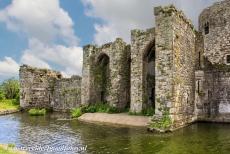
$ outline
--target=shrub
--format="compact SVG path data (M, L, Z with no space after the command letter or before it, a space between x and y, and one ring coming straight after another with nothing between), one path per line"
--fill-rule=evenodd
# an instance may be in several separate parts
M106 112L109 113L119 113L120 111L115 107L109 107Z
M14 148L15 146L15 144L9 143L7 146L10 148Z
M97 112L104 113L117 113L120 111L117 108L109 106L108 104L102 103L94 103L96 104L92 104L88 106L82 106L78 108L75 108L71 110L71 116L74 118L80 117L82 114L87 113L93 113Z
M153 116L155 111L154 110L151 106L150 108L149 108L142 110L142 114L145 116Z
M71 114L72 118L76 118L81 116L82 114L82 109L80 106L79 108L75 108L71 110Z
M99 102L101 103L98 103L92 104L87 107L86 108L85 112L90 113L100 112L101 113L118 113L119 111L116 107L112 107L108 104L104 103Z
M170 128L170 127L172 123L171 119L169 115L169 113L167 110L163 115L163 116L160 120L156 121L152 121L154 122L150 125L150 127L160 129L166 129Z
M0 100L4 100L5 98L4 92L0 89Z
M42 116L46 114L46 109L31 109L28 111L29 115L34 116Z
M7 100L8 99L17 99L15 98L19 97L19 81L14 79L14 78L10 79L9 79L3 82L3 85L2 83L1 88Z
M87 107L86 106L85 113L93 113L97 112L96 106L92 105L91 105Z

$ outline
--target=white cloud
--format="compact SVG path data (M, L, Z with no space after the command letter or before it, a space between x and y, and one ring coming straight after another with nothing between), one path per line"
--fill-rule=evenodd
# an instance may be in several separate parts
M23 55L21 59L21 63L28 64L32 66L46 68L51 68L50 63L58 67L63 69L62 72L67 75L77 74L81 75L82 61L83 53L83 49L80 47L72 46L74 47L68 47L60 45L48 45L43 43L39 40L34 38L29 40L29 49L25 50Z
M2 60L0 60L0 75L2 79L10 78L13 77L18 76L19 66L15 60L14 60L10 57L6 57Z
M0 21L5 22L9 30L17 32L21 32L25 33L30 38L36 38L45 42L51 42L58 39L62 39L66 43L70 45L76 45L78 40L74 33L73 28L73 22L66 11L65 11L60 7L59 0L13 0L11 4L4 9L0 11Z
M210 5L214 2L219 1L217 0L159 0L103 0L81 0L86 9L86 14L89 16L102 19L103 23L96 23L95 26L96 34L94 35L94 39L95 43L100 44L105 43L109 41L113 41L117 37L122 37L125 41L130 42L130 31L137 28L140 29L144 29L149 28L154 26L154 20L153 7L164 5L172 4L176 5L180 9L182 9L185 13L193 22L197 27L198 23L198 17L201 11L206 7Z
M23 54L19 63L22 64L26 64L37 67L53 69L52 65L53 66L62 72L67 76L75 74L81 75L82 59L82 48L78 46L78 38L75 36L73 27L74 23L68 13L60 7L59 0L12 0L12 3L2 10L0 10L0 22L4 22L9 30L15 32L25 35L28 40L28 48L21 52ZM2 73L15 74L15 69L10 69L7 73L0 69L0 74ZM19 65L15 61L15 65Z

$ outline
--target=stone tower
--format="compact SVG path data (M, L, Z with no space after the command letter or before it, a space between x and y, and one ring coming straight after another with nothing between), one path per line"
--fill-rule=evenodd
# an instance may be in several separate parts
M101 102L105 103L109 103L110 105L119 109L123 109L128 106L129 106L130 102L130 46L126 44L123 40L118 38L115 42L105 44L100 47L89 45L84 47L83 69L82 92L82 104L89 104Z

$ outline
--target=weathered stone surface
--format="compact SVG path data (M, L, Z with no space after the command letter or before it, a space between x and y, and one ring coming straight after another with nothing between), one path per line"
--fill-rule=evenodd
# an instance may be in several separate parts
M82 92L82 104L87 104L101 102L108 102L111 106L116 107L120 109L124 109L128 105L130 101L130 48L123 40L118 38L115 42L105 44L100 47L89 45L84 47L83 69ZM105 60L107 61L105 64Z
M146 109L155 108L155 115L153 116L152 125L157 130L173 130L183 127L196 120L221 121L228 121L230 113L230 0L226 0L221 2L216 3L202 12L199 19L199 31L196 31L190 20L186 18L183 12L178 10L173 6L161 7L154 8L156 27L145 30L131 30L131 44L129 45L119 38L113 42L105 44L99 47L95 45L88 45L84 47L84 51L82 77L82 83L80 77L68 79L62 79L59 73L53 71L33 69L27 66L22 66L20 70L20 79L22 88L21 93L21 106L26 108L35 106L46 107L52 107L56 110L70 109L80 105L80 100L82 105L100 102L107 102L112 106L121 109L126 107L130 107L130 111L138 113Z
M230 121L223 117L229 117L230 111L230 67L227 61L227 57L230 53L230 0L224 0L226 1L219 2L205 9L201 14L199 20L199 32L203 37L203 43L202 40L197 44L197 48L201 52L203 47L203 53L199 62L201 65L196 73L196 97L195 101L196 105L196 111L197 119L199 120L223 122Z
M51 108L55 110L59 110L64 111L79 106L81 102L80 96L81 92L81 77L75 76L68 79L62 78L62 76L59 72L53 71L46 69L40 69L32 67L26 65L20 66L20 106L25 109L34 108Z
M79 107L81 103L81 77L77 76L73 76L70 78L64 78L60 80L56 80L54 88L53 99L51 103L52 108L56 111L68 111L72 109L72 108Z
M154 29L149 29L145 31L139 30L132 30L131 35L131 104L130 108L131 112L135 112L140 113L144 108L151 107L151 103L148 104L149 101L148 86L154 88L155 86L154 82L155 78L155 57L153 61L153 62L148 63L147 59L150 52L154 52L152 53L155 54L155 29L153 28ZM149 83L147 80L148 75L152 75L153 77L153 83ZM152 74L148 73L148 65L153 70Z

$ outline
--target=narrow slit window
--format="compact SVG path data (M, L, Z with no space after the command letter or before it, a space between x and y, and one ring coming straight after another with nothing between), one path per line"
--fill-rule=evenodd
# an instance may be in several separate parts
M209 23L207 22L204 27L205 35L208 34L209 34Z
M226 58L226 63L230 65L230 55L227 55Z

